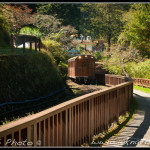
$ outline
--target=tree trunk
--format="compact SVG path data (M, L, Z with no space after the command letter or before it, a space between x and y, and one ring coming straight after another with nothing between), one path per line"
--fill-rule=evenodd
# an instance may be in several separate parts
M111 36L109 34L108 39L108 43L107 41L108 45L107 52L108 52L107 59L111 58L110 57L110 49L111 43L110 39L111 41Z

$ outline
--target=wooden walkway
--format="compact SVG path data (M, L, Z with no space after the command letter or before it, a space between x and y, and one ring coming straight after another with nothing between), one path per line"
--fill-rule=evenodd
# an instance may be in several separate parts
M108 142L103 145L103 147L150 147L150 94L145 93L140 91L134 90L134 96L136 99L138 103L138 107L133 119L126 125L126 127L121 130L117 136L114 136L109 139Z

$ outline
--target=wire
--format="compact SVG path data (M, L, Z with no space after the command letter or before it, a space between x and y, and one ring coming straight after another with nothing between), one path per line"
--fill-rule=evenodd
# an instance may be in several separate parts
M66 87L62 88L64 89L60 89L48 95L41 97L29 100L17 102L7 102L0 104L0 106L3 106L9 104L21 104L29 102L38 101L43 99L54 95L64 90L65 90Z

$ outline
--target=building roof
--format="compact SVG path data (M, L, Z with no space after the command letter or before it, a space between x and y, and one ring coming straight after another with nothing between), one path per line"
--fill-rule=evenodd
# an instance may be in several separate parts
M80 57L85 58L87 58L85 57L89 58L93 57L95 60L95 57L91 55L86 55L82 54L77 56L76 56L69 59L68 62L73 61L74 61L78 58Z

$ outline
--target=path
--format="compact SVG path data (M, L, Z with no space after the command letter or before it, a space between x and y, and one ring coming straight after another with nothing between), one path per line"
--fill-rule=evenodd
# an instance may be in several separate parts
M111 137L108 141L108 143L104 144L103 147L150 147L150 94L145 93L140 91L134 90L133 92L136 99L138 103L138 107L133 119L121 130L118 135Z

